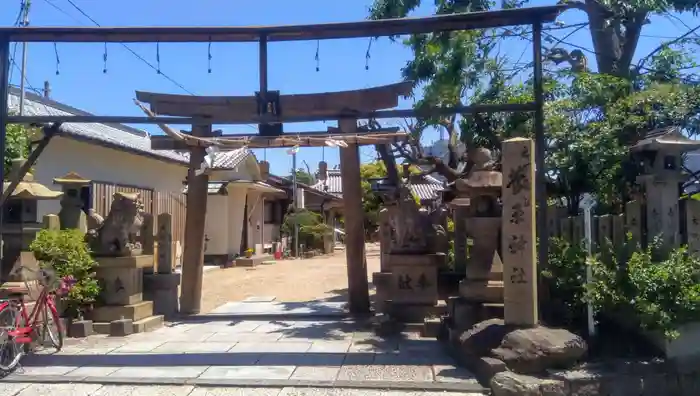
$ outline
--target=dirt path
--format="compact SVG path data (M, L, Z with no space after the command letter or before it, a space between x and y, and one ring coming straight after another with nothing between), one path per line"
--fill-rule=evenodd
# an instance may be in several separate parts
M273 265L263 265L253 268L243 268L217 269L205 272L203 282L202 313L206 313L227 302L238 301L254 296L275 296L279 302L306 301L324 299L342 301L346 295L347 283L347 271L344 251L338 251L332 255L300 260L281 260ZM368 278L371 283L371 273L379 271L379 251L377 245L367 245Z

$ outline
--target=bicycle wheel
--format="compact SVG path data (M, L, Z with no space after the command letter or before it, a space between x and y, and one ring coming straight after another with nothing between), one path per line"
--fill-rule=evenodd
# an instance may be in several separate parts
M49 340L51 344L57 351L61 351L64 342L63 333L60 326L58 314L56 310L52 305L50 308L48 302L43 304L41 309L42 321L41 337L40 341L43 346L47 346ZM46 339L48 334L48 340Z
M16 329L18 324L18 319L20 316L20 311L16 304L9 303L0 309L0 370L5 374L14 370L18 365L24 354L24 349L22 344L18 344L8 333Z

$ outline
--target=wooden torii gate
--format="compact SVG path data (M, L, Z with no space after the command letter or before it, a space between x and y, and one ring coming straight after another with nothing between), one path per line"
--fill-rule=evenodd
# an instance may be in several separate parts
M294 95L281 95L277 92L244 97L178 95L137 92L136 96L139 101L150 104L151 112L166 116L198 117L202 122L192 126L192 132L185 134L179 139L169 136L152 136L152 150L188 150L190 154L185 235L180 306L183 313L199 313L202 292L203 252L207 203L207 188L209 176L205 173L196 173L204 159L206 147L224 141L252 148L321 146L327 138L344 141L348 147L340 147L340 154L346 233L349 311L356 314L369 313L370 305L365 250L359 146L365 144L389 144L405 136L392 130L358 130L357 117L352 114L396 107L400 97L410 94L412 87L410 81L381 87L350 91ZM256 122L268 109L273 117L282 114L288 117L320 117L331 119L341 114L348 115L338 119L338 128L329 128L329 131L285 134L281 132L281 124L261 125L259 135L215 135L208 120L216 119L234 122ZM261 78L262 89L266 82Z
M357 120L363 118L433 117L439 115L525 111L534 112L537 180L537 200L539 208L546 208L547 198L544 192L546 173L545 165L544 102L542 63L542 24L553 20L571 5L563 5L383 20L303 25L235 27L0 27L0 163L4 162L4 149L7 127L9 123L42 125L48 139L57 129L57 123L115 123L192 125L192 133L180 135L179 143L158 137L153 137L153 148L160 149L181 147L190 151L190 191L188 203L185 262L187 266L183 275L183 313L198 313L201 290L202 230L205 212L207 175L195 176L192 168L203 160L213 124L240 124L259 123L260 136L215 137L220 140L241 138L248 147L270 147L292 145L284 136L281 123L338 120L339 126L331 134L343 134L348 147L341 150L341 162L343 166L343 186L346 201L351 203L353 213L360 214L346 216L349 246L347 251L351 312L360 313L369 311L366 273L360 271L364 266L364 255L359 191L358 144L386 144L398 138L357 130ZM402 84L357 91L319 94L280 96L279 92L267 90L267 42L279 42L391 36L501 27L530 24L533 29L534 99L532 103L486 104L429 107L418 109L386 109L397 105L396 97L406 91ZM151 104L153 113L183 115L146 117L81 115L16 116L8 114L10 42L170 43L257 42L260 46L260 90L254 97L193 97L139 93L140 100ZM47 144L43 144L30 155L28 161L12 183L20 181ZM318 138L325 133L291 134L309 145L320 145ZM538 210L538 236L548 235L546 210ZM539 237L539 256L541 261L546 260L548 248L547 238ZM2 211L0 211L0 238L2 233ZM201 207L199 216L191 207ZM0 182L0 196L5 187Z

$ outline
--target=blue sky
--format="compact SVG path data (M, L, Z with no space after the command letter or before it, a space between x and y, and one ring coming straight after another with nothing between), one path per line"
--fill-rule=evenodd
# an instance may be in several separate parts
M59 76L53 44L34 43L29 46L27 77L32 87L40 89L46 79L51 83L53 99L101 115L142 115L132 102L135 90L169 93L186 93L117 44L108 44L107 74L103 73L104 44L57 44ZM103 26L153 25L172 26L298 24L362 20L366 18L371 0L338 1L335 7L326 0L199 0L195 1L137 0L106 1L102 0L72 0L87 14ZM316 42L271 43L269 50L269 87L284 93L305 93L356 89L397 82L401 79L400 70L412 54L400 44L384 39L374 42L370 51L369 70L365 70L368 39L324 41L319 44L319 72L316 71ZM212 44L212 74L207 73L207 44L160 44L160 68L166 74L189 90L199 95L251 95L258 87L258 44ZM31 26L92 26L91 22L65 0L32 0L30 18ZM637 52L640 57L652 50L667 37L671 38L683 34L687 29L681 23L666 16L655 16L645 30ZM323 157L331 168L338 163L338 149L302 148L298 154L299 167L306 161L313 171ZM270 161L272 173L283 175L289 173L291 159L284 149L255 150L257 157ZM501 52L509 54L516 61L525 50L521 63L531 60L529 42L504 41ZM4 0L0 24L8 26L14 23L20 8L20 0ZM156 44L128 44L130 48L156 66ZM330 123L285 124L285 131L324 130ZM589 30L583 29L566 41L591 49ZM568 11L559 18L567 24L574 24L585 19L580 11ZM255 131L252 126L223 127L225 133L251 133ZM373 148L367 147L360 152L362 161L370 161L376 158ZM696 26L691 14L679 17L688 25ZM531 5L553 5L554 1L534 0ZM19 71L14 69L11 83L19 85ZM435 140L440 136L435 132L425 137L426 143ZM431 8L425 7L418 11L418 15L427 15ZM413 101L405 99L400 107L410 107ZM157 128L138 126L158 134ZM21 52L18 48L16 61L19 65ZM433 1L424 1L428 7ZM596 63L591 55L590 64Z

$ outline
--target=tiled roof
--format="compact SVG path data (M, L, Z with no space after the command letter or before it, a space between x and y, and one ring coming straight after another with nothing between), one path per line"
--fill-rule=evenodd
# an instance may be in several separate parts
M443 189L443 183L438 179L429 175L421 177L422 180L418 182L414 180L410 185L411 192L422 200L432 200L437 198L437 192ZM331 170L327 170L327 176L326 180L320 180L311 187L340 197L342 196L342 186L340 170L335 169Z
M115 149L133 152L135 154L148 156L160 160L188 164L189 155L170 150L151 150L150 138L147 132L135 128L120 124L76 123L63 123L60 127L60 133L65 136L79 140L103 145ZM48 115L91 115L90 113L80 110L33 93L27 92L25 98L25 114L41 116ZM247 149L240 149L219 153L215 159L214 168L225 169L233 169L248 156L253 154ZM19 93L17 89L11 88L8 103L10 111L19 112Z

